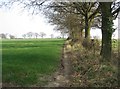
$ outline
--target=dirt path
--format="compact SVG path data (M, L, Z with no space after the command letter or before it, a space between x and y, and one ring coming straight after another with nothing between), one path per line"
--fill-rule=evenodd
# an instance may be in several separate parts
M70 63L70 59L71 53L70 55L70 50L67 43L65 43L63 50L62 58L61 61L61 65L62 69L59 71L55 73L53 79L54 77L53 81L52 81L47 85L44 87L65 87L63 86L68 87L70 86L69 83L71 71L71 70L70 66L71 68Z

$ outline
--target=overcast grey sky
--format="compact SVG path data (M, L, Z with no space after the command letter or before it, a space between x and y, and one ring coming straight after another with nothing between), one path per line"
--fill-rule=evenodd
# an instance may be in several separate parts
M59 36L60 34L60 32L53 31L54 26L49 24L43 15L29 15L29 12L23 12L23 13L18 9L20 8L15 7L17 8L13 8L9 10L4 9L0 9L0 33L7 33L12 34L18 37L21 37L21 35L26 33L29 32L36 32L41 33L39 32L44 32L48 35L45 37L50 37L50 34L54 34L55 36Z
M24 12L22 13L19 7L14 7L16 8L13 8L9 10L4 9L0 9L0 33L8 33L14 35L18 37L21 37L21 35L26 33L29 32L36 32L41 33L39 32L44 32L48 35L45 37L50 37L50 34L54 34L54 36L60 36L60 32L53 31L54 26L53 26L48 23L47 22L47 21L43 15L28 15L29 12ZM91 34L92 38L94 36L99 36L97 37L101 38L101 32L100 28L99 30L92 29L94 30L91 30ZM115 25L115 27L118 27L118 19L114 21ZM116 30L114 34L115 34L115 38L119 37L118 36L118 30Z

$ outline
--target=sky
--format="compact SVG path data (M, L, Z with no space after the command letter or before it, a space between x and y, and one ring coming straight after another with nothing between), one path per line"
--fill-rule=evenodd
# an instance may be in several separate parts
M54 34L54 37L60 36L60 32L57 32L53 30L54 26L52 25L49 24L51 23L47 23L47 21L43 15L42 14L40 15L30 15L29 12L26 11L22 12L21 11L19 7L17 7L13 8L15 7L11 8L10 10L6 9L0 9L0 33L8 33L16 36L17 38L21 38L22 36L22 34L24 34L28 32L38 32L36 33L45 32L47 34L46 38L49 38L50 36L50 34ZM92 31L91 29L91 33L92 39L94 36L98 36L96 37L101 38L101 30L99 29L95 30L97 29L93 29ZM115 35L114 38L117 38L118 36L118 30L116 30L114 34ZM118 19L114 21L115 25L115 27L118 27Z
M93 39L96 35L98 38L102 38L101 31L101 29L91 29L91 32L90 33ZM118 18L112 22L114 22L114 28L117 28L114 33L113 32L112 38L114 38L118 39Z
M52 25L49 24L51 23L47 23L47 21L43 15L42 14L40 15L32 15L28 13L30 12L22 12L18 9L20 8L13 8L9 10L1 9L0 10L0 33L8 33L16 36L17 37L21 37L23 33L24 34L30 32L36 32L38 33L43 32L47 34L46 38L47 36L47 38L50 37L50 34L54 34L54 36L60 36L60 32L57 32L53 30L54 26Z

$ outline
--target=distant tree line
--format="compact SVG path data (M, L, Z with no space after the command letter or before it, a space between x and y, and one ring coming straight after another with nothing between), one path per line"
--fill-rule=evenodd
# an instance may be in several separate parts
M35 38L36 39L40 37L40 38L44 38L46 35L46 33L42 32L38 33L36 32L28 32L24 34L22 34L22 38L25 38L23 39L28 38ZM18 39L18 38L11 34L5 33L1 33L0 36L1 39ZM54 37L54 34L50 34L50 36L49 34L50 38L64 38L65 32L64 34L62 33L61 32L61 36Z
M28 33L22 35L23 38L36 38L37 39L39 36L40 38L44 38L46 36L46 33L43 32L37 33L37 32L28 32ZM65 35L65 33L61 33L61 36L57 36L57 37L55 37L55 38L64 38ZM50 36L50 38L54 38L54 34L50 34L49 36ZM62 36L62 37L61 37Z
M39 33L35 32L29 32L27 33L22 35L23 38L36 38L37 39L39 37L44 38L46 35L46 33L42 32Z
M44 38L46 35L46 33L42 32L39 33L35 32L36 33L32 32L28 32L28 33L22 35L23 38L36 38L37 39L39 37ZM6 33L1 33L0 36L1 39L9 39L7 38L12 39L14 39L17 38L13 35ZM53 38L53 35L51 35L51 38Z
M13 39L17 38L13 35L5 33L1 33L0 36L1 39L7 39L8 38Z

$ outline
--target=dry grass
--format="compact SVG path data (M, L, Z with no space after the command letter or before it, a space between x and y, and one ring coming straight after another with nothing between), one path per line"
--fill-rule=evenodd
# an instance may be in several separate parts
M117 65L118 61L118 57L117 53L114 53L113 51L113 56L110 62L104 61L103 60L100 55L99 56L100 50L99 45L96 45L99 43L95 43L94 47L90 48L86 48L81 45L76 43L72 47L72 69L73 73L71 77L72 77L71 82L71 86L76 87L113 87L118 86L118 67ZM91 46L90 44L89 46Z

